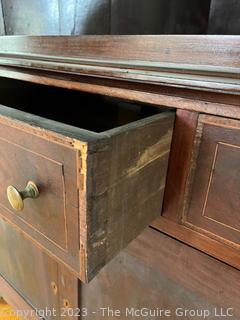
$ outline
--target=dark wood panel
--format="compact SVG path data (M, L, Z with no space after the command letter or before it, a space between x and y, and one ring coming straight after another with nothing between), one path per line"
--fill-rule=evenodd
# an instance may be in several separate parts
M31 135L25 131L26 127L17 129L17 125L4 124L3 121L0 126L1 145L5 152L2 156L1 171L1 190L3 190L1 198L1 215L10 221L13 226L21 229L28 239L40 246L45 248L51 255L55 255L64 260L73 269L79 269L79 253L78 196L77 187L78 183L77 178L77 151L56 142L52 143L50 137L46 138L37 136L35 131ZM39 187L40 193L40 197L32 201L28 199L22 212L16 213L11 207L7 200L6 189L7 185L14 185L22 191L25 187L25 183L31 179L35 180ZM7 164L9 158L13 160L11 165ZM20 123L24 126L26 123Z
M239 35L240 33L240 2L237 0L212 0L211 5L209 21L208 32L210 34L217 34L228 35L226 34Z
M188 309L208 309L211 313L207 319L217 319L214 315L214 308L233 308L233 313L236 318L240 315L239 300L240 278L239 271L224 264L194 249L151 229L146 229L144 233L135 240L117 257L107 266L100 273L94 280L87 285L81 284L81 307L87 307L89 311L88 319L100 319L100 308L104 307L108 307L121 310L121 319L126 319L125 313L126 307L138 309L143 307L152 309L157 308L166 309L170 309L172 313L171 319L177 318L174 313L177 307ZM200 317L187 315L184 319L197 319ZM110 314L109 319L117 318ZM150 319L147 316L142 319ZM137 318L136 314L133 318Z
M36 249L30 241L24 238L20 232L18 232L0 218L0 230L1 228L0 237L1 246L0 255L0 272L3 277L8 280L18 293L21 293L25 300L35 307L42 309L55 307L57 309L59 308L58 303L58 295L55 295L51 287L51 283L56 283L58 286L57 264L49 259L46 259L44 254Z
M182 116L177 112L177 122L182 123L182 132L175 132L174 141L180 141L179 147L174 147L171 155L163 214L152 226L211 255L235 267L240 268L239 251L239 187L239 121L229 119L201 115L196 127L197 116L191 120ZM182 167L180 171L177 170L178 166ZM180 130L180 125L175 128Z
M82 181L80 187L80 243L82 254L85 254L85 259L82 259L81 279L91 280L101 268L107 264L112 258L124 248L138 235L161 213L167 168L175 116L175 112L166 112L156 115L131 124L108 131L108 139L91 148L89 144L87 155L82 148L81 153L82 164L81 169Z
M73 318L64 313L64 307L68 307L76 309L79 305L79 280L70 273L68 269L57 263L46 254L42 252L30 241L24 238L21 232L19 232L1 218L0 219L0 239L1 243L0 258L0 288L1 294L7 302L13 306L19 316L26 315L26 319L39 319L36 315L42 316L41 319L54 319L59 320L63 318L68 319ZM35 313L38 309L39 313Z
M206 34L207 32L209 7L210 7L210 0L193 1L191 0L153 0L149 1L141 0L129 0L125 1L119 0L112 0L111 5L111 34Z
M198 249L207 254L232 266L239 270L239 250L236 250L236 248L229 246L227 246L223 243L202 233L200 233L183 225L161 216L157 220L156 219L152 225L156 230L160 231L193 247Z
M172 144L171 149L168 170L165 193L164 198L163 211L162 215L167 217L169 219L176 221L180 221L181 217L181 213L183 208L184 202L183 200L185 192L186 183L189 172L189 168L191 161L192 148L194 141L198 118L198 113L184 110L177 110Z
M186 194L184 211L182 219L183 223L191 228L195 228L201 232L205 232L211 237L215 237L227 245L236 245L239 249L240 241L240 224L239 215L240 197L239 193L240 185L240 131L239 133L240 125L239 121L208 116L201 116L198 124L192 157L191 170L188 183L189 187Z
M73 172L72 179L66 178L67 174L63 175L63 170L68 171L67 167L55 162L53 159L47 158L43 154L37 153L30 149L27 149L20 144L14 144L11 134L15 135L8 126L8 138L7 142L3 137L2 132L7 129L1 127L1 137L0 141L1 149L5 152L0 152L2 161L0 166L1 168L0 186L3 191L0 198L0 204L2 213L15 224L21 228L37 241L47 244L47 247L57 246L61 251L68 251L69 244L71 249L76 248L72 251L73 256L78 254L78 237L75 233L75 239L70 240L68 230L73 228L77 231L77 226L71 226L70 222L78 221L77 199L71 198L74 194L74 190L66 185L70 183L72 187L76 178L76 171ZM24 190L27 181L33 179L38 186L40 191L40 197L37 199L25 201L24 211L16 213L8 202L6 191L9 185L14 185L20 190ZM71 160L71 167L74 167L74 160L75 154L73 154ZM72 200L75 201L75 207L69 204ZM20 139L24 139L19 131ZM40 151L40 143L37 143ZM11 165L8 159L12 160ZM46 144L43 148L47 148Z
M48 301L46 305L51 307L55 306L58 311L66 304L72 308L78 307L87 308L88 314L85 318L90 320L102 318L117 319L110 313L108 317L101 316L101 308L109 307L114 310L119 309L121 314L120 319L125 319L126 308L133 308L137 310L143 308L158 309L169 309L174 320L176 308L205 310L209 310L210 314L207 319L216 319L214 313L216 307L219 312L221 307L225 312L229 307L235 318L240 316L239 298L240 280L239 271L227 265L152 229L148 228L119 255L101 271L97 277L88 284L82 284L64 267L53 262L45 255L37 251L29 242L21 241L21 249L19 253L34 261L26 265L21 271L21 276L24 280L21 293L26 299L28 291L35 288L34 282L38 287L34 294L27 301L34 307L41 308L43 302ZM7 285L6 297L8 301L12 303L15 308L29 309L15 293ZM19 267L12 268L8 272L8 280L12 279L17 289L19 284ZM9 237L12 233L12 239L19 241L19 235L9 229ZM199 316L186 315L185 319L199 319ZM0 280L0 289L6 288L6 283ZM56 281L57 289L50 285ZM5 225L4 232L5 236L8 229ZM31 278L33 282L26 282L27 278ZM135 313L132 318L140 319ZM16 279L11 274L17 274ZM52 299L56 302L52 305ZM147 316L141 318L149 319ZM1 238L4 233L0 233ZM40 290L43 286L44 290Z

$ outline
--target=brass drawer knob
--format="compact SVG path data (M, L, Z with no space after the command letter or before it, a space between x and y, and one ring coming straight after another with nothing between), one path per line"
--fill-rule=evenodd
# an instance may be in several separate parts
M29 181L24 191L19 191L13 186L8 186L7 191L7 196L10 203L14 210L18 211L22 211L24 207L24 199L28 198L32 198L33 199L38 197L39 195L39 191L35 183L31 181Z

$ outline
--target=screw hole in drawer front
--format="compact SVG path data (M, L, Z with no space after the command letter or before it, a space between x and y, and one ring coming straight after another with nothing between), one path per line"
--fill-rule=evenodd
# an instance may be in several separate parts
M68 308L70 308L70 303L68 299L63 299L63 307L67 309Z
M53 280L51 283L51 287L54 294L55 295L57 295L58 291L58 289L57 285Z
M0 92L0 103L7 105L0 107L0 187L5 191L10 184L20 191L30 179L39 187L40 197L24 201L24 209L17 215L9 203L6 194L0 196L1 214L12 224L23 231L24 235L52 256L63 263L83 281L87 282L93 278L99 270L158 216L161 212L169 154L175 117L175 112L160 108L121 101L117 99L31 84L24 82L0 79L5 85L5 89ZM59 104L59 113L52 106L56 100Z

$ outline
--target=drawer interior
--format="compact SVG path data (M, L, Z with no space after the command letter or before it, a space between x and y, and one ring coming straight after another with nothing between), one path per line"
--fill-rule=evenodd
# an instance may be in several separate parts
M125 101L115 98L82 92L79 91L47 86L13 79L0 78L0 104L43 117L94 132L99 133L142 119L156 114L165 111L167 108L160 108L149 105L136 103Z

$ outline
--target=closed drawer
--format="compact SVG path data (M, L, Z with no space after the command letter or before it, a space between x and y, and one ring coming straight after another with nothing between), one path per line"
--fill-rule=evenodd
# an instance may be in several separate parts
M0 102L12 107L0 106L0 200L1 214L16 227L21 229L24 235L70 268L83 281L89 281L104 265L133 239L157 216L161 214L162 202L175 112L161 112L157 109L153 110L96 96L88 95L19 82L2 80L5 87L1 94ZM35 199L24 199L24 208L20 211L15 211L9 203L6 192L9 185L23 191L28 181L33 181L39 189L39 197ZM57 102L58 110L53 104Z
M43 252L37 249L35 245L21 234L21 231L14 228L0 217L0 242L1 246L0 255L0 284L2 284L2 277L12 288L15 294L1 288L1 294L6 300L10 299L9 304L13 303L13 306L22 320L24 314L27 319L33 319L35 312L31 313L30 306L34 309L38 310L38 315L44 317L44 319L63 319L65 303L67 301L72 308L77 308L78 290L78 283L77 279L53 259ZM29 306L27 309L24 305L18 303L17 293ZM40 317L34 317L34 319L40 319ZM72 319L72 317L66 317L66 319Z
M192 163L188 180L188 188L186 194L186 198L185 207L182 219L182 223L186 226L222 243L228 248L235 248L238 253L240 248L240 216L239 212L240 204L240 122L235 120L224 118L204 115L200 115L197 128L192 156ZM234 265L240 267L238 255ZM223 253L222 258L225 259Z

